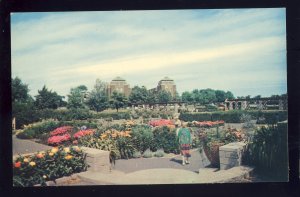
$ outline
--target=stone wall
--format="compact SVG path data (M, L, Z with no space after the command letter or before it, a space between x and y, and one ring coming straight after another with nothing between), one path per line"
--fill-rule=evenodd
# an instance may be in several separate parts
M233 142L235 143L230 143L219 148L220 167L221 170L226 170L233 167L240 166L241 166L242 162L242 158L243 152L246 146L246 144L242 142Z

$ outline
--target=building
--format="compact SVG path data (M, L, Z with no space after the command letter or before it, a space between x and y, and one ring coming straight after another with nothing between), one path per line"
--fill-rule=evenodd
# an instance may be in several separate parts
M115 91L119 93L121 93L125 95L126 97L130 97L129 96L131 92L131 89L129 85L130 84L127 84L126 80L120 77L117 77L115 78L109 83L107 89L108 95L110 98L114 91Z
M154 92L158 92L162 90L164 90L171 93L172 97L175 98L176 94L176 86L173 79L171 79L168 77L164 77L163 79L159 81L157 87L149 90L149 91Z

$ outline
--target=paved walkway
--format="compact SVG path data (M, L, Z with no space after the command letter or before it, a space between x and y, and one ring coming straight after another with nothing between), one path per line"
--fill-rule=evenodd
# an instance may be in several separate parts
M39 151L43 151L51 149L53 147L45 145L34 142L30 140L20 139L19 139L14 135L13 134L12 141L12 149L13 155L23 154L32 153Z
M159 158L155 157L151 158L143 158L131 159L125 160L127 159L116 160L116 163L114 167L113 165L113 170L117 170L125 173L129 173L141 170L151 169L164 168L180 169L194 172L198 172L199 169L209 165L209 162L206 157L199 153L199 150L195 149L191 151L191 158L189 159L190 163L184 166L182 164L182 157L179 155L168 155L165 157Z

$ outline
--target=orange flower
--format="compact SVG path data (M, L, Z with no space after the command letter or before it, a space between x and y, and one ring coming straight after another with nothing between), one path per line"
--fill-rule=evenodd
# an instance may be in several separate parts
M24 158L23 162L26 163L30 162L29 161L29 159L28 158Z
M118 137L117 136L117 133L113 133L110 135L114 138Z
M108 136L106 135L108 134L105 133L101 134L100 138L101 136L101 139L104 139Z
M15 168L20 168L21 166L21 162L19 161L20 162L16 162L14 165Z
M44 156L44 154L40 153L39 153L35 156L38 158L43 158Z
M72 155L68 155L64 157L66 158L64 159L69 160L73 158L73 156Z
M55 154L57 152L58 152L59 149L56 147L55 147L51 149L51 152Z

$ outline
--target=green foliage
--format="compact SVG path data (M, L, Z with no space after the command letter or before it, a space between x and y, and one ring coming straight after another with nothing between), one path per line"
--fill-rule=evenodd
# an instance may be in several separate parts
M30 99L30 95L27 93L29 92L28 85L23 83L19 77L14 77L16 78L12 78L11 84L12 90L12 102L18 102L25 103Z
M288 155L287 132L287 121L282 123L278 123L278 125L270 125L267 127L263 127L257 130L256 131L253 137L253 139L247 147L247 151L243 159L247 164L255 167L255 170L261 174L271 177L275 180L280 181L288 181Z
M165 153L163 149L160 149L158 150L154 153L155 158L156 157L162 157L166 154Z
M94 88L91 93L90 93L86 102L86 103L92 111L93 110L98 111L96 112L102 111L107 108L109 107L108 100L107 90L106 85L105 83L98 79L97 78Z
M38 95L37 95L35 100L35 104L38 110L39 109L47 109L45 108L57 109L58 107L66 105L66 103L62 100L63 98L63 96L59 96L56 92L49 91L46 87L47 86L43 86L42 90L38 90Z
M253 111L232 110L230 111L206 112L186 113L181 113L179 119L186 121L212 121L223 120L228 123L240 123L242 119L240 119L243 114L250 114L253 119L257 119L260 117L265 117L265 119L264 123L269 124L273 124L279 121L282 121L287 120L287 111L273 110L275 111Z
M130 96L129 94L129 99L130 103L147 103L149 100L149 93L145 86L140 87L138 86L134 86L132 89Z
M39 138L42 134L48 133L52 131L58 127L61 126L62 123L58 121L52 120L54 119L51 119L47 120L43 120L43 121L31 124L25 126L23 132L18 133L17 136L18 138L23 139Z
M135 148L139 151L143 153L145 150L150 149L154 150L154 137L151 128L147 125L139 125L134 127L133 126L131 135L132 137L132 141Z
M153 152L149 149L147 149L143 154L144 159L145 158L149 158L153 157Z
M23 127L23 125L26 125L31 123L36 122L40 120L40 116L39 115L35 109L33 102L22 103L20 102L13 102L12 105L12 117L15 117L16 119L16 128L19 129Z
M124 94L116 92L117 91L114 91L109 102L117 111L117 113L119 109L126 106L128 102L127 99L124 95Z
M137 151L135 151L132 156L134 158L138 158L142 157L142 156L141 152Z
M118 137L116 140L116 145L120 153L121 158L126 159L132 158L135 151L136 151L134 147L130 138L124 137Z
M170 92L164 90L160 90L158 93L157 98L158 96L158 101L161 103L167 103L171 101L172 100L172 96Z
M85 155L80 149L71 147L69 152L64 151L63 147L59 147L59 150L51 156L50 154L52 150L46 151L42 158L38 158L37 155L29 156L25 158L29 161L24 161L25 157L19 156L14 162L14 164L19 162L20 167L13 167L13 186L19 187L23 187L32 186L36 184L40 184L45 185L45 181L54 180L64 176L68 176L74 173L78 173L86 170ZM30 162L34 162L34 164Z
M86 86L82 85L79 86L75 88L71 88L70 93L68 96L68 102L67 107L70 109L86 108L85 103L84 105L84 100L87 89Z
M85 136L79 139L78 138L78 143L83 146L86 147L98 149L108 151L110 152L110 161L111 163L115 163L115 160L121 157L119 150L115 141L111 139L107 139L103 140L96 136L91 136L87 135L89 136Z
M177 138L175 129L171 129L166 126L162 126L164 127L156 127L153 131L155 147L156 147L156 150L161 148L162 149L167 153L175 153L175 154L179 153L179 144Z
M224 102L226 98L228 99L232 99L234 98L233 94L229 91L226 92L222 90L215 90L211 89L207 88L209 89L195 89L191 92L186 91L182 93L182 95L181 97L184 102L192 103L196 102L202 104L207 104L215 102Z
M92 114L92 118L96 119L105 118L103 119L107 118L111 118L115 120L126 119L130 119L130 113L128 112L109 112L111 113L105 112L102 112L98 113Z

